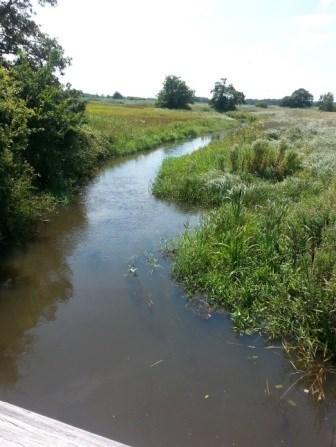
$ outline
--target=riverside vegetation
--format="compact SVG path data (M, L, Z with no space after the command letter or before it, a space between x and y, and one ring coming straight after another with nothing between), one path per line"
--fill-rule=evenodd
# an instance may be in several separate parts
M281 339L299 375L299 379L308 379L311 393L318 399L323 399L327 374L333 371L336 358L336 170L335 141L336 115L310 110L290 110L275 108L251 113L249 123L220 141L212 143L204 150L178 158L166 159L153 186L154 193L161 198L188 203L208 210L199 228L187 231L171 246L175 257L174 276L183 283L190 294L200 293L205 295L210 305L229 311L236 329L246 333L264 333L271 339Z
M153 106L131 105L117 105L102 103L89 103L85 112L85 105L78 92L76 105L67 100L67 95L74 95L73 91L58 92L57 100L48 85L36 85L39 95L36 105L27 104L20 96L23 86L20 80L14 80L12 74L3 68L0 72L0 110L5 127L1 135L3 152L0 161L0 172L2 213L0 219L0 250L4 251L8 246L23 242L33 233L37 223L56 210L58 206L68 202L70 196L83 182L94 174L96 169L107 159L116 156L124 156L151 149L161 144L195 136L233 126L234 121L210 112L194 111L173 111L158 109ZM41 74L29 69L27 64L22 71L30 82ZM39 100L44 101L44 110L40 108ZM48 127L47 133L42 126L47 123Z
M159 144L219 129L230 124L229 120L209 113L161 111L153 107L117 107L105 104L90 104L86 114L86 105L80 92L62 84L60 79L69 62L58 42L42 32L34 19L34 7L38 3L42 6L56 6L58 0L39 0L34 4L29 0L18 1L0 0L0 201L1 205L0 224L0 253L6 251L9 246L23 242L32 234L37 224L57 208L59 204L66 202L76 188L92 175L98 165L111 156L129 154L154 147Z

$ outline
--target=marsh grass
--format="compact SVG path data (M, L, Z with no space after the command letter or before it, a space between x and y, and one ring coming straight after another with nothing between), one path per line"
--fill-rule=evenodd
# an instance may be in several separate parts
M235 125L234 121L215 113L203 110L198 107L191 111L175 111L159 109L148 105L122 105L98 102L90 102L87 107L87 117L89 126L101 135L101 144L106 147L109 155L126 155L154 148L158 145L196 136L210 132L221 130Z
M332 121L319 112L286 111L270 108L270 113L257 121L250 120L250 125L201 151L178 159L169 159L165 161L154 185L154 193L161 197L210 208L200 227L185 232L176 244L174 274L185 286L190 295L203 294L210 305L225 309L230 312L235 328L246 333L261 332L271 339L281 339L293 364L302 375L302 379L309 381L311 394L318 399L324 398L324 387L327 376L335 371L336 349L336 179L334 167L336 120Z

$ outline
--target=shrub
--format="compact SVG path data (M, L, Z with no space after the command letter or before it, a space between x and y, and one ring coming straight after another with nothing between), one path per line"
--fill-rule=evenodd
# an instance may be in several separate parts
M0 201L1 205L0 222L0 251L11 242L17 242L23 239L30 231L34 222L44 212L51 209L53 205L52 199L48 196L37 195L33 183L35 175L32 168L25 159L25 152L27 148L30 135L29 122L33 115L33 111L27 107L26 103L18 95L19 89L11 73L7 70L0 68Z

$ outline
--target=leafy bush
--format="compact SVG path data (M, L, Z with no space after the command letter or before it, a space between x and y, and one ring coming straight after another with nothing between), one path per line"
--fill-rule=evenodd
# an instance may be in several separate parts
M96 136L86 128L84 116L85 106L81 98L81 94L68 86L64 88L58 78L69 62L58 43L43 33L33 19L34 9L31 0L0 2L1 23L0 58L0 199L1 206L0 223L0 251L13 242L20 242L30 234L34 225L44 214L54 210L59 195L71 194L74 187L91 173L98 160L102 157L104 151L100 150L95 142ZM39 0L40 5L56 5L56 0Z
M0 250L12 242L19 242L26 238L39 218L54 209L58 195L69 194L74 187L91 173L102 153L94 143L95 137L84 125L84 106L79 93L69 88L63 88L54 73L56 69L52 53L49 62L38 68L33 65L27 57L22 56L12 68L0 68L0 200L2 209L0 219Z
M0 201L1 205L0 222L0 250L11 241L19 241L29 233L33 224L40 215L47 210L52 209L54 202L49 195L38 195L33 185L35 175L31 166L27 163L25 155L30 135L29 122L34 113L19 96L19 88L15 82L11 73L0 67Z

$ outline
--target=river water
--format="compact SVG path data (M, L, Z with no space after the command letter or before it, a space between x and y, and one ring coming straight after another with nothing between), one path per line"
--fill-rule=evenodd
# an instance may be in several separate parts
M169 156L178 156L203 148L210 140L209 136L122 160L114 160L85 188L73 204L62 211L41 229L39 237L24 249L15 253L3 264L0 293L0 399L137 447L293 446L297 447L336 446L335 436L336 410L333 400L317 407L304 391L304 385L295 386L284 396L285 391L297 379L279 348L270 346L260 337L239 336L233 332L229 319L224 315L210 315L201 301L195 305L188 304L181 287L170 278L171 264L161 251L165 241L173 238L187 226L197 224L199 217L197 213L155 199L150 192L152 182L163 160Z

